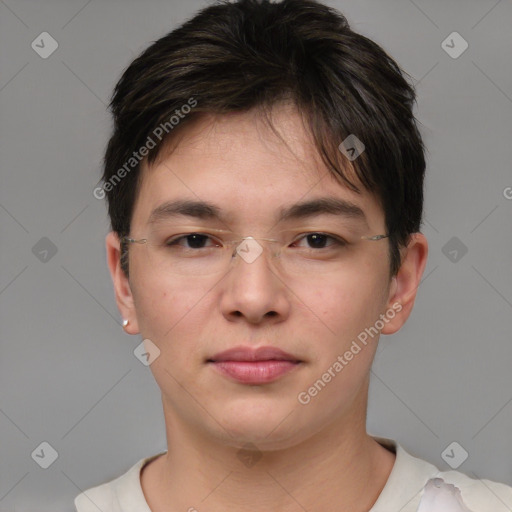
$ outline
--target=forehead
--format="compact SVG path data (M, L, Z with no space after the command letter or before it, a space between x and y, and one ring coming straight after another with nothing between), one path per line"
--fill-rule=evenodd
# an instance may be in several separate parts
M308 210L304 204L327 198L333 200L323 204L324 209L343 214L355 221L365 221L372 230L384 227L383 212L377 199L360 186L361 194L350 190L333 177L322 161L301 116L293 106L284 104L271 110L271 128L259 110L215 116L205 116L180 130L163 148L155 163L150 168L143 161L140 187L131 224L141 227L157 217L168 214L175 208L177 202L188 203L188 211L201 210L197 203L207 203L214 214L209 217L245 226L274 222L298 211L293 205L302 204L302 214ZM347 176L358 184L350 168ZM309 204L311 213L317 207Z

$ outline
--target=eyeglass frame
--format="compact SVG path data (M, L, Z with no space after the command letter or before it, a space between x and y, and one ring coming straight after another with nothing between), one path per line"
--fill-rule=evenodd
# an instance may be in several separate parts
M243 241L248 240L263 241L276 242L280 243L282 241L276 239L260 237L245 236L234 239L227 241L228 245L232 245L234 249L231 257L234 258L237 253L237 249ZM148 238L141 238L137 239L126 236L123 236L120 241L126 243L131 243L144 244L148 243ZM390 237L390 234L376 234L378 235L366 236L361 236L358 240L380 241L379 240ZM192 232L188 234L202 234L204 233L192 231ZM312 231L311 234L323 234L325 233ZM229 230L219 230L217 229L213 231L219 231L226 232ZM212 227L208 229L212 232ZM281 252L282 248L281 246L279 252Z

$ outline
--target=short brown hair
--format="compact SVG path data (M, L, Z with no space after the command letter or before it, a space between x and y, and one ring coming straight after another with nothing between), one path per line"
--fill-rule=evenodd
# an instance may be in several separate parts
M121 238L128 235L139 183L140 162L113 184L113 179L151 135L193 97L197 105L179 122L179 129L205 113L220 114L254 108L268 109L284 98L293 101L308 123L318 151L331 173L354 191L360 191L343 170L349 161L337 147L351 133L365 144L365 151L351 163L360 183L377 197L383 207L390 248L390 276L395 275L401 264L399 248L407 244L411 234L420 230L423 206L423 184L425 168L424 147L412 110L415 99L414 88L405 79L397 63L375 42L351 30L345 17L341 13L314 0L285 0L275 3L265 0L223 0L202 10L190 20L153 43L129 65L115 87L110 106L115 121L104 159L103 182L112 184L105 188L112 229ZM148 165L155 161L164 142L177 132L168 130L147 154ZM123 269L128 276L127 258L122 256Z

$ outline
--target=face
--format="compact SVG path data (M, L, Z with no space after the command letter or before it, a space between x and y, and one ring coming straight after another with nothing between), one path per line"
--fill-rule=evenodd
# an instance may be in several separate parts
M386 316L397 298L397 279L389 277L388 238L377 241L362 240L339 250L339 263L326 272L306 272L289 275L278 266L263 243L264 252L250 263L237 256L226 271L212 275L180 275L162 270L144 244L129 245L129 282L114 270L114 255L111 263L119 305L124 317L130 319L130 332L150 340L161 351L150 367L161 390L167 424L180 423L229 445L240 446L249 441L264 449L291 446L322 430L328 424L352 421L364 415L367 379L379 337L360 334L376 326L385 333L398 329L408 315L395 308L392 320L376 322ZM204 119L185 129L172 150L149 168L145 167L132 219L131 237L142 238L152 231L147 223L153 210L164 203L178 199L214 203L223 219L176 216L160 219L158 226L172 235L173 226L179 226L175 233L197 232L215 235L215 229L227 229L246 236L275 238L283 229L297 233L330 233L346 235L351 241L386 232L384 214L376 199L366 192L355 194L334 179L321 162L297 112L284 104L273 111L273 123L285 142L276 136L255 112ZM295 204L320 198L331 198L353 203L364 213L364 219L353 215L318 213L313 216L277 221L280 211ZM214 356L233 347L251 350L269 346L291 355L293 362L239 363L220 362ZM305 235L297 245L317 249ZM191 248L186 239L181 246Z

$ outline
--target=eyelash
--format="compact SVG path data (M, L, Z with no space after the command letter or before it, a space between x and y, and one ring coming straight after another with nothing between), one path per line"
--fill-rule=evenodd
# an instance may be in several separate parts
M298 236L299 237L292 242L297 244L297 242L307 238L309 236L316 235L320 235L329 239L335 243L330 245L326 247L317 248L311 247L307 247L310 249L327 249L335 245L343 247L349 244L347 242L338 236L322 232L307 232L309 233L304 233ZM188 237L196 235L208 237L210 240L212 237L206 233L194 232L183 235L179 235L166 241L165 245L169 247L177 246L181 240L186 240ZM194 248L197 250L205 248L203 247L199 248Z

